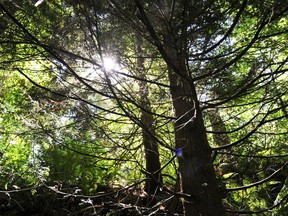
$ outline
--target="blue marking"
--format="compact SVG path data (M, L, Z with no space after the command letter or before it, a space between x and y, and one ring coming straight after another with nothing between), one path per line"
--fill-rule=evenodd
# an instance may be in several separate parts
M182 148L179 148L175 150L175 153L177 157L182 157L183 155L183 153Z

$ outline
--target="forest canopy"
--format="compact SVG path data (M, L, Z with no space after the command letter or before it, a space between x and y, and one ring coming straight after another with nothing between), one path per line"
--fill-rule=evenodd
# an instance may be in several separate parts
M287 168L288 148L288 41L288 5L286 0L266 0L262 1L246 0L191 1L181 0L84 0L18 0L12 1L0 0L0 212L4 215L183 215L187 216L254 215L285 215L288 210L288 172Z

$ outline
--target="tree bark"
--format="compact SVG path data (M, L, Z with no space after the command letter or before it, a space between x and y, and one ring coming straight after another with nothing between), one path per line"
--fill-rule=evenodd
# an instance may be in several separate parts
M213 137L214 143L217 146L221 146L229 144L231 142L226 130L225 124L220 115L218 108L213 109L208 111L208 116L210 120L211 125L213 133ZM217 169L218 176L222 176L225 174L232 172L236 172L237 170L237 163L233 155L228 154L233 152L232 151L229 147L229 149L226 149L227 155L223 154L222 154L220 159L218 161L218 166L216 166L216 171ZM238 180L240 184L243 184L240 179L236 179ZM217 152L216 152L214 160L216 158L217 154Z
M168 74L171 88L170 88L174 109L175 115L177 119L174 124L175 132L175 144L177 152L182 151L182 155L178 156L179 166L179 171L182 180L181 184L183 193L189 194L190 198L184 198L184 208L186 216L220 216L224 215L224 210L211 159L211 149L209 146L200 107L197 97L195 85L191 78L191 74L186 67L187 45L186 41L187 39L187 26L185 23L185 6L183 11L182 24L183 29L178 31L174 31L174 26L170 26L163 18L163 23L158 23L158 34L149 20L141 3L139 0L135 0L135 4L138 9L138 17L145 26L155 46L166 62L168 66Z
M143 124L142 131L142 141L144 146L146 163L147 180L145 184L145 190L149 195L153 195L157 193L159 189L159 183L162 183L161 167L159 155L158 146L156 138L154 117L151 113L151 103L149 97L149 91L147 82L140 81L139 84L140 88L141 108L142 108L141 113L141 123ZM138 72L141 78L146 80L146 76L144 62L142 47L142 39L137 35L137 43L136 48L138 56L137 61L137 66Z
M230 139L228 135L227 133L226 135L226 129L225 124L222 119L220 115L219 111L216 107L215 109L211 110L208 111L208 116L211 123L212 129L213 132L217 132L213 134L213 139L216 146L220 146L225 145L230 143Z
M224 215L224 211L214 170L212 165L211 156L211 151L208 142L201 111L197 97L195 86L193 82L189 80L189 76L186 67L185 57L173 47L171 45L172 40L168 38L166 42L167 45L165 50L170 61L174 64L172 68L178 68L177 73L171 69L172 67L168 64L168 70L174 109L177 119L174 124L175 132L175 136L176 150L182 150L182 154L178 156L179 166L179 172L181 176L182 182L181 184L183 193L190 195L190 199L185 198L184 205L185 215L188 216L200 215L205 216L217 216Z

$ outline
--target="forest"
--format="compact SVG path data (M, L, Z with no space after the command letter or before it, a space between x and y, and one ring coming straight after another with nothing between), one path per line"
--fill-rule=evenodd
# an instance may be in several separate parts
M288 45L288 4L287 0L92 0L0 0L0 216L34 216L95 215L110 216L143 215L224 216L249 215L286 216L288 211Z

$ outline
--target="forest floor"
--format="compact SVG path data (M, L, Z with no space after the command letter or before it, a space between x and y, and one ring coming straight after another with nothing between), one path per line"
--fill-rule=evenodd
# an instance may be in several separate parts
M76 187L74 188L58 189L57 186L43 186L39 187L36 187L24 189L18 189L6 192L2 191L0 193L0 216L64 216L68 215L73 216L97 215L104 216L155 215L167 215L167 207L173 203L175 215L183 215L180 205L174 202L171 196L164 192L159 194L156 196L149 196L144 192L142 188L135 187L125 188L113 188L105 187L99 189L102 190L91 196L87 196L81 195L81 190Z

